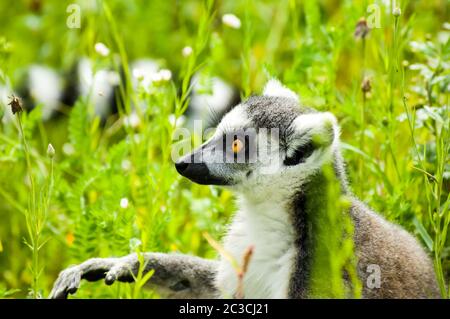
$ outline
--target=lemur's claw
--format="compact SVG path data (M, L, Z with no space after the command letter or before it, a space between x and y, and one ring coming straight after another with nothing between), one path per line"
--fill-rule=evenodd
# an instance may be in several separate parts
M123 258L123 259L115 264L111 268L106 274L105 278L105 282L108 286L112 284L116 281L130 282L132 278L131 272L132 273L131 269L132 263L125 258Z
M74 294L79 287L81 279L82 273L82 269L78 266L73 266L73 267L63 270L59 275L50 294L49 298L54 299L66 299L69 294Z
M107 285L111 285L115 282L117 278L116 279L115 275L111 274L108 273L105 278L105 284Z

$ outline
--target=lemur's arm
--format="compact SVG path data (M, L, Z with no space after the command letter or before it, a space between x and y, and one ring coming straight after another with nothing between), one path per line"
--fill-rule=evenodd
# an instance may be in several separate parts
M144 274L153 269L154 273L148 282L150 286L155 288L167 297L176 298L218 298L218 293L214 285L214 280L217 268L217 262L187 255L177 254L151 253L143 253L145 266ZM110 285L116 281L125 282L134 282L133 274L136 275L140 264L136 254L131 254L126 256L118 258L96 258L90 259L81 264L67 268L60 273L50 294L50 298L67 298L68 294L74 294L78 289L81 279L92 281L96 281L104 278L107 285Z

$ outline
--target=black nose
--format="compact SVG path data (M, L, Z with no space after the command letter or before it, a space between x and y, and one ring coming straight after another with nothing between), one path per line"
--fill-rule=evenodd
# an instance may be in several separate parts
M182 161L180 161L175 163L176 170L181 174L184 172L189 165L189 163Z
M196 183L204 185L227 185L228 181L222 178L217 177L212 175L208 167L205 163L191 163L188 161L181 160L177 162L176 161L175 166L178 173Z

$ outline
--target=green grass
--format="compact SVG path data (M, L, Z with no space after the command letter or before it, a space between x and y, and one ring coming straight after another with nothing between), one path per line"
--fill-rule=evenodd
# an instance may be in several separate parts
M342 130L343 148L353 192L378 212L416 235L433 259L442 295L449 298L450 258L450 240L447 235L450 222L450 110L449 106L450 56L448 9L446 1L398 1L402 15L392 16L393 5L378 0L381 27L372 29L365 39L354 39L355 26L361 17L367 17L367 1L205 1L109 1L95 1L96 6L81 5L81 29L68 29L66 25L68 1L43 2L39 9L24 2L0 3L0 83L16 85L24 68L31 63L42 63L66 72L77 57L89 56L96 66L111 65L118 69L136 58L147 56L160 60L173 73L172 80L132 91L130 69L124 68L125 79L119 92L119 115L108 119L104 126L94 115L87 100L81 99L57 121L42 123L39 108L28 114L22 113L9 123L0 123L0 297L17 298L47 296L59 271L69 265L96 256L115 256L144 251L176 251L212 258L218 254L203 237L204 232L219 241L235 207L230 193L219 188L195 185L181 178L174 169L171 156L172 135L179 119L189 105L190 79L197 70L220 76L239 88L242 98L260 92L268 76L275 76L300 95L303 104L334 113L338 117ZM321 249L325 252L314 274L319 291L329 284L331 297L343 297L344 293L337 274L343 268L352 273L352 244L346 241L345 248L325 244L327 236L338 238L352 230L346 221L331 234L324 234ZM140 288L147 278L141 274L138 285L116 284L109 288L101 283L84 283L76 297L157 297L156 293ZM225 25L220 21L224 13L233 13L240 18L242 25L238 30ZM136 128L125 125L123 119L135 104L140 123ZM321 223L333 224L339 214L335 207L328 207ZM112 53L106 57L101 56L93 49L97 42L104 42ZM370 90L363 92L360 87L365 78L370 80ZM192 47L193 53L185 58L181 53L184 46ZM9 106L0 100L0 115L10 111ZM51 158L46 154L50 142L57 153ZM320 275L324 272L334 273L328 281ZM336 189L329 189L329 197L337 196ZM353 296L359 297L356 280ZM198 145L202 138L197 136L192 141ZM122 199L128 199L128 205L121 205Z

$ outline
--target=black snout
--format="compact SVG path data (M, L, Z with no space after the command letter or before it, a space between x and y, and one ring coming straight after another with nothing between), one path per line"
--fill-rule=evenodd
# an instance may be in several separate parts
M183 160L178 161L174 164L176 168L179 173L180 174L185 177L196 183L204 185L226 185L229 183L225 179L213 176L205 163L190 163Z
M175 163L175 166L178 172L182 175L183 175L183 172L188 168L189 164L189 163L181 161Z

